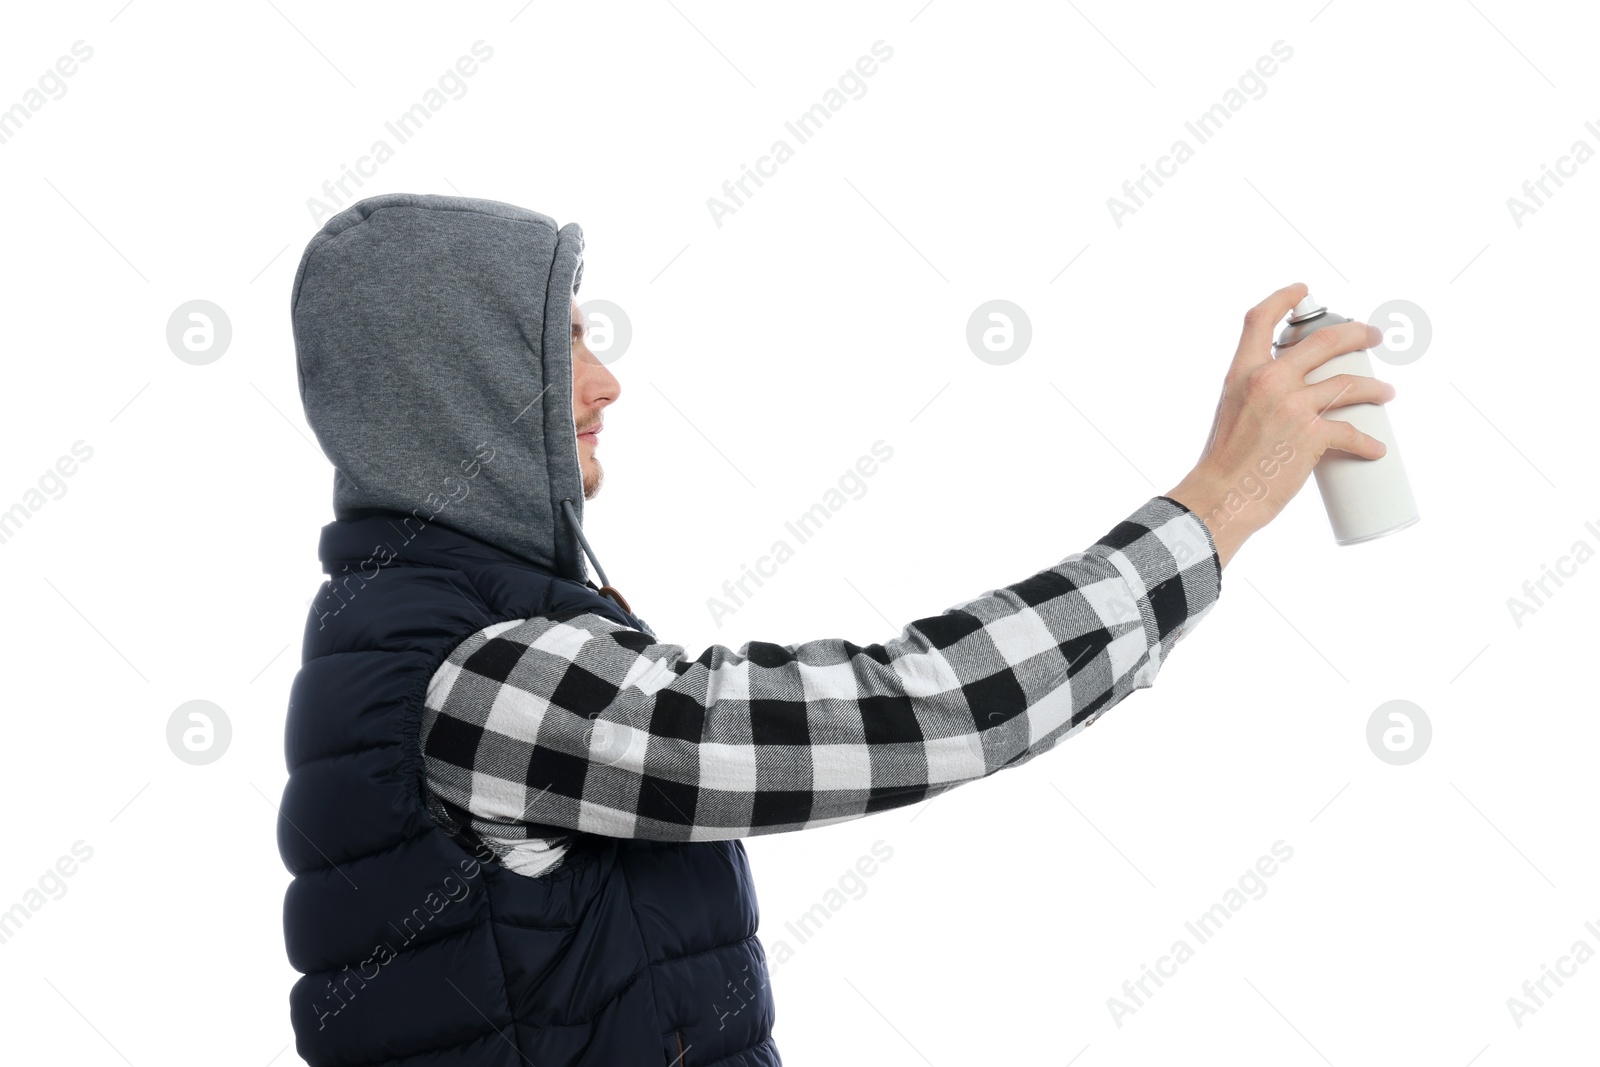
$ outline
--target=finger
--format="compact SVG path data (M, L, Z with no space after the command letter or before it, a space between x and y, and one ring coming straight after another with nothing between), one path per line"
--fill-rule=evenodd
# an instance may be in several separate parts
M1278 290L1252 308L1246 313L1240 342L1232 366L1231 371L1247 371L1272 360L1271 346L1278 322L1309 292L1305 283L1297 282Z
M1334 408L1361 403L1385 403L1395 397L1395 386L1376 378L1362 375L1338 374L1306 388L1306 394L1315 407L1319 416Z
M1345 452L1366 459L1379 459L1388 451L1383 442L1368 434L1357 429L1349 423L1337 420L1324 420L1319 424L1328 428L1327 442L1330 448Z
M1278 362L1286 365L1303 377L1335 356L1374 347L1381 342L1382 334L1374 325L1358 322L1347 322L1319 329L1297 343L1279 351Z

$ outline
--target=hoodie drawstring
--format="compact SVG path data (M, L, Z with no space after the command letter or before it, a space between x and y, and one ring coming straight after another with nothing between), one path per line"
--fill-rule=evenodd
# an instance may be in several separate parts
M563 511L577 538L584 553L597 573L602 587L609 585L606 575L584 533L570 498L564 498L561 503Z
M624 596L611 585L592 547L589 543L583 531L574 506L569 498L564 498L561 503L563 511L585 555L596 572L601 584L598 593L610 599L635 621L644 632L654 638L655 634L651 627L636 615Z
M585 555L596 572L600 582L599 593L611 599L631 616L632 610L625 598L614 588L610 585L606 575L592 547L585 536L574 506L569 498L564 498L561 503L563 511Z

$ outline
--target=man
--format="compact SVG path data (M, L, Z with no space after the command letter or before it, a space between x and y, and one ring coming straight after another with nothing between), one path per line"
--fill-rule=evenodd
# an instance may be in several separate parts
M1306 288L1282 288L1249 313L1200 463L1170 493L1147 500L1093 545L1038 573L906 626L895 640L863 646L839 639L709 648L695 658L659 639L608 583L581 530L582 505L600 489L599 434L619 383L588 351L576 302L584 248L580 228L502 202L392 193L359 202L329 220L307 246L294 281L292 314L305 415L335 468L334 519L320 534L326 581L313 604L289 710L279 848L294 878L285 899L286 947L301 977L289 998L299 1054L310 1064L777 1066L757 904L740 837L812 828L917 803L1044 753L1153 680L1174 645L1217 601L1223 566L1301 487L1327 447L1375 459L1383 446L1322 411L1393 397L1385 383L1343 375L1309 387L1303 376L1333 355L1373 345L1376 331L1357 323L1323 329L1274 361L1270 331Z

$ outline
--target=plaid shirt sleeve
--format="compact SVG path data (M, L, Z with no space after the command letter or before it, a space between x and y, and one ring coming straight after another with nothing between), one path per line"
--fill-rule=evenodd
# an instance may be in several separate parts
M449 654L428 687L421 730L432 811L452 813L481 834L530 837L556 828L615 837L679 841L722 839L813 828L912 804L1041 754L1086 727L1134 690L1149 687L1171 649L1210 609L1220 594L1221 568L1209 529L1192 511L1160 495L1145 503L1091 547L1023 580L912 623L883 645L824 638L789 646L751 640L736 651L717 644L690 659L683 648L593 614L505 621L476 632Z

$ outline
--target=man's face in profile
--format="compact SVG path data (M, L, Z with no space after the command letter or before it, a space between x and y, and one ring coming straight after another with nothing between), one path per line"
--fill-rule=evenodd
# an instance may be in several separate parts
M603 469L595 454L603 420L603 409L617 399L620 393L620 385L615 378L588 348L586 342L586 324L575 298L572 303L571 343L573 379L573 412L577 438L584 499L593 499L603 484Z

